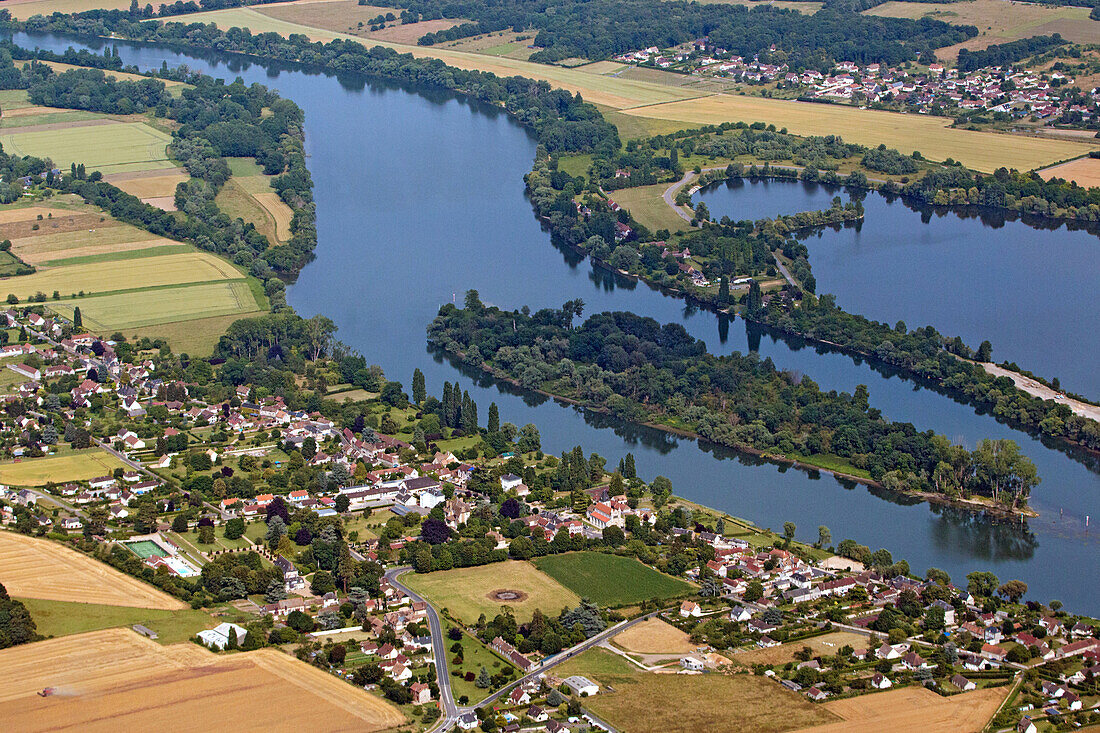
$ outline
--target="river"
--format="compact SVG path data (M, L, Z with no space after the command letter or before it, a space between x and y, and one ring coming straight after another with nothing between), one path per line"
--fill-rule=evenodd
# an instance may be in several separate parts
M742 320L730 324L647 287L612 276L552 244L524 196L522 177L530 168L536 142L501 112L431 90L412 90L351 75L333 75L228 55L117 43L124 62L149 69L182 64L213 75L267 84L301 105L306 112L306 148L315 184L319 242L315 259L288 290L288 300L304 317L323 312L339 325L339 337L408 386L415 366L425 371L429 393L440 394L444 380L459 380L486 413L490 400L498 403L502 420L540 427L544 451L558 453L579 444L615 462L632 450L641 476L668 475L680 495L775 529L792 520L801 539L816 540L818 524L828 525L835 541L848 537L907 559L917 573L932 565L946 570L960 583L971 570L985 569L1029 583L1032 598L1062 600L1072 609L1100 614L1100 587L1081 581L1080 563L1093 563L1100 541L1083 530L1084 516L1100 517L1100 476L1063 454L941 395L844 357L750 333ZM504 307L557 307L576 296L585 299L586 313L622 309L681 324L718 354L753 348L782 367L807 374L824 387L851 391L858 383L868 384L872 403L893 419L909 420L972 446L981 437L1013 437L1036 463L1043 478L1032 502L1044 516L1025 527L926 505L812 473L766 464L728 451L633 426L469 377L427 351L424 330L442 303L461 298L467 288L478 288L484 301ZM70 44L102 49L102 42L16 34L16 43L62 51Z

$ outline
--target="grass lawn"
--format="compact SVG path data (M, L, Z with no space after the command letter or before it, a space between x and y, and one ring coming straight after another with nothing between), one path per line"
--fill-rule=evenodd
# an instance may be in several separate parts
M88 169L111 173L168 168L176 167L168 159L166 148L171 139L169 135L142 122L86 125L56 129L19 131L18 129L0 134L0 141L5 151L17 154L51 158L58 167L66 170L72 162L84 163Z
M126 468L125 464L110 454L98 448L92 448L75 453L59 456L0 463L0 483L21 486L40 486L50 482L60 483L68 481L86 480L112 473L115 468Z
M20 599L27 607L37 625L38 632L45 636L64 636L120 626L127 627L140 623L158 633L158 643L167 644L184 642L201 630L212 627L221 621L202 611L188 609L180 610L165 610L35 599Z
M623 606L650 599L667 599L689 594L694 588L686 582L659 572L632 558L594 552L576 552L539 558L533 562L541 570L580 596L588 598L602 606Z
M671 184L663 183L652 185L629 188L611 192L611 198L625 208L642 224L654 232L660 229L667 229L671 232L690 229L689 223L680 217L667 205L662 197L664 192Z
M258 310L258 306L247 283L241 280L226 281L160 289L153 293L139 290L51 303L50 308L71 320L74 308L79 306L86 326L94 331L107 332L219 316L240 315Z
M564 156L559 159L559 170L567 173L573 177L583 176L587 179L589 174L588 171L592 161L592 154L585 154L583 155L574 155Z
M564 607L575 607L579 602L579 596L526 562L508 561L503 563L424 574L408 573L401 580L415 591L423 595L438 608L446 608L451 614L467 623L474 623L482 613L491 618L500 612L502 606L506 605L513 610L518 621L528 621L536 607L548 615L556 615ZM527 595L521 600L505 602L491 598L490 594L498 590L514 590Z
M511 665L492 652L477 639L464 632L461 643L463 647L463 664L453 665L454 654L448 650L455 643L447 636L446 641L448 652L448 670L462 673L461 677L451 676L452 691L456 700L463 696L468 696L470 704L475 704L493 690L478 688L473 681L465 681L465 673L470 672L476 677L483 665L490 673L494 674ZM445 635L455 624L444 621Z
M251 546L243 537L235 540L225 539L223 532L224 528L218 526L215 530L215 543L208 545L198 543L198 530L192 530L182 533L168 532L167 535L172 539L182 540L181 545L187 549L192 549L207 552L222 549L237 549Z
M575 674L584 675L601 686L601 693L584 700L584 705L625 733L661 733L672 730L737 730L772 733L839 721L837 716L765 678L747 675L672 675L647 673L609 651L594 649L558 667L554 674L563 677ZM609 685L615 692L603 691Z

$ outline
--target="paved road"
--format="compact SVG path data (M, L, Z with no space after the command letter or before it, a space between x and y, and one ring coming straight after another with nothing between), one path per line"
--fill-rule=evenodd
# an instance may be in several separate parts
M384 574L388 581L405 593L415 601L421 601L426 603L438 684L440 692L440 699L443 706L443 715L432 731L441 731L450 728L457 720L461 712L454 700L448 668L446 641L438 614L432 605L421 596L400 582L397 577L412 569L406 566L390 569Z
M773 255L778 269L781 273L791 285L797 287L796 281L785 265L780 260L777 255Z
M81 517L86 519L85 512L68 502L54 495L47 492L43 492L29 487L27 491L40 499L46 500L63 508Z

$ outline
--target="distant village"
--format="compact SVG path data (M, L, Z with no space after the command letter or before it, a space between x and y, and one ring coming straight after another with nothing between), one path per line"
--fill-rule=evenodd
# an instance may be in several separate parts
M938 63L913 69L888 67L875 62L861 66L852 62L840 62L827 74L814 69L797 72L787 66L764 63L757 57L746 59L716 47L705 38L667 51L652 47L614 57L619 62L701 76L723 78L754 85L778 84L777 89L797 91L802 99L913 111L923 114L947 114L978 111L1003 114L1010 118L1056 121L1065 116L1067 121L1077 124L1090 123L1100 111L1100 89L1081 90L1087 95L1088 103L1081 103L1073 86L1075 80L1056 72L1040 73L1005 67L982 68L965 74Z

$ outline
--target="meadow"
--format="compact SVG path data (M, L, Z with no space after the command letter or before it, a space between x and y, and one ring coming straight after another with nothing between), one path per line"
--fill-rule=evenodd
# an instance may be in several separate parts
M18 461L5 461L0 464L0 483L18 486L42 486L49 482L60 483L68 481L86 480L112 473L114 469L127 467L123 463L112 455L98 448L91 448L84 450L59 456L25 459Z
M686 582L659 572L632 558L596 552L574 552L537 558L534 563L538 569L581 597L590 599L603 606L624 606L650 599L670 599L690 593L694 588Z
M185 604L154 587L59 543L4 531L0 535L0 581L13 597L170 610L187 609Z
M217 623L209 613L193 609L169 610L29 598L21 598L37 624L38 633L47 637L58 637L112 628L128 628L136 624L143 625L158 633L157 644L167 644L186 642L199 631L211 627Z
M763 677L715 674L695 675L654 674L641 670L614 653L601 649L593 649L561 665L554 673L562 677L577 674L584 675L602 687L613 687L613 693L602 689L599 694L584 701L584 705L624 733L664 733L671 730L739 730L769 733L798 729L838 720L838 716Z
M71 320L74 307L80 307L85 326L93 330L107 332L217 316L236 315L253 312L259 309L247 282L239 280L159 289L153 294L142 290L50 303L51 309Z
M611 199L628 210L635 219L653 232L666 228L671 232L689 229L689 222L680 217L663 199L664 192L672 183L663 183L653 185L633 187L610 192Z
M500 612L503 605L511 608L520 622L528 621L536 608L549 615L556 615L562 608L578 606L580 598L576 593L541 572L530 563L518 561L508 561L488 565L422 574L408 573L402 576L402 582L427 599L438 609L446 609L450 614L467 623L474 623L482 613L491 618ZM519 591L526 596L520 600L504 602L490 597L492 593L499 590Z
M372 731L394 728L407 720L401 711L383 700L277 650L265 649L227 657L215 655L191 643L161 646L128 630L113 629L55 639L0 651L0 668L4 668L6 684L0 694L0 717L15 731L43 731L64 728L87 731L150 730L163 728L167 720L194 728L198 722L216 720L218 729L247 730L257 728L257 721L278 721L280 727L326 732L347 730ZM43 698L34 693L49 685L61 693Z
M145 289L172 285L242 279L246 276L224 260L206 252L191 252L140 258L123 268L109 260L99 260L84 264L52 268L30 275L0 280L0 291L14 294L22 300L39 292L50 294L56 290L67 296L82 290L88 295L126 290Z
M691 643L688 634L659 618L651 618L626 630L613 638L614 643L625 650L645 654L685 654L694 651L697 645Z
M176 167L168 159L166 148L171 139L169 135L141 122L92 121L82 123L67 123L63 126L53 126L49 129L20 129L0 133L0 142L6 152L51 158L59 168L69 168L71 162L84 163L89 170L99 170L105 174L141 170Z

